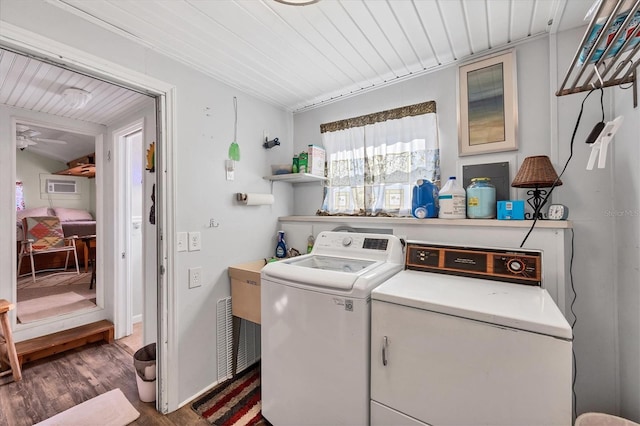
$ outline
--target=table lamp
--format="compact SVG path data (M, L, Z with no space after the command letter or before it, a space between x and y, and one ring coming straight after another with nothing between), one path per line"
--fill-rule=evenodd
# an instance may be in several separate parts
M548 156L533 156L525 158L516 176L511 185L512 187L521 188L534 188L527 191L528 198L527 202L533 209L533 213L524 215L528 219L544 219L544 215L540 211L543 205L543 201L548 192L544 188L549 188L553 186L559 186L563 184L559 178Z

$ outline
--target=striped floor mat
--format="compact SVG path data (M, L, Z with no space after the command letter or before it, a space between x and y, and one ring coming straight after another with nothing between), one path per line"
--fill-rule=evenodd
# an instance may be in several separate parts
M192 409L214 426L253 426L270 424L261 416L260 368L258 362L235 377L223 383L190 405Z

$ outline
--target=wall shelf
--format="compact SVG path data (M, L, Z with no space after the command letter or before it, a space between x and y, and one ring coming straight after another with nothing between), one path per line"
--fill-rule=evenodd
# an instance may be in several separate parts
M499 228L515 228L530 229L533 220L508 220L486 219L442 219L436 218L422 219L418 219L411 217L382 217L360 216L284 216L279 218L280 222L326 223L334 223L342 225L346 223L355 227L365 224L374 224L394 226L415 226L423 228L432 226L435 227L467 227L478 228L482 227ZM541 229L571 229L573 226L571 220L538 220L534 228Z
M292 183L322 182L327 180L327 178L322 176L314 175L306 173L291 173L287 174L282 174L266 176L265 175L264 179L272 181L280 181Z
M53 173L59 175L64 175L81 176L89 178L95 178L95 153L93 153L88 155L78 158L67 163L68 169L63 170Z
M640 53L640 43L633 45L635 36L629 38L628 34L636 34L637 28L637 17L640 13L640 0L608 0L600 2L597 11L592 14L590 22L571 64L556 95L560 96L592 90L598 88L617 86L628 83L633 89L633 97L634 107L638 106L637 93L636 70Z

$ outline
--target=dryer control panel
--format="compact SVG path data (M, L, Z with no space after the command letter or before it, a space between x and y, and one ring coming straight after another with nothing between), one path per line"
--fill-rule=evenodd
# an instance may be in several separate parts
M487 279L529 285L541 286L542 280L542 252L529 250L468 247L437 245L417 242L408 242L406 252L406 269Z

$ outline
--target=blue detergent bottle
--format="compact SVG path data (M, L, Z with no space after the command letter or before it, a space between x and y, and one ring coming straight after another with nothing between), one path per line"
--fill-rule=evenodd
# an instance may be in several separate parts
M278 258L285 258L287 255L287 250L286 243L284 237L284 231L279 231L278 234L278 241L275 252L275 256Z
M425 218L433 218L438 217L439 210L438 195L438 187L426 179L419 179L413 188L412 203L412 215L415 217L420 219Z

